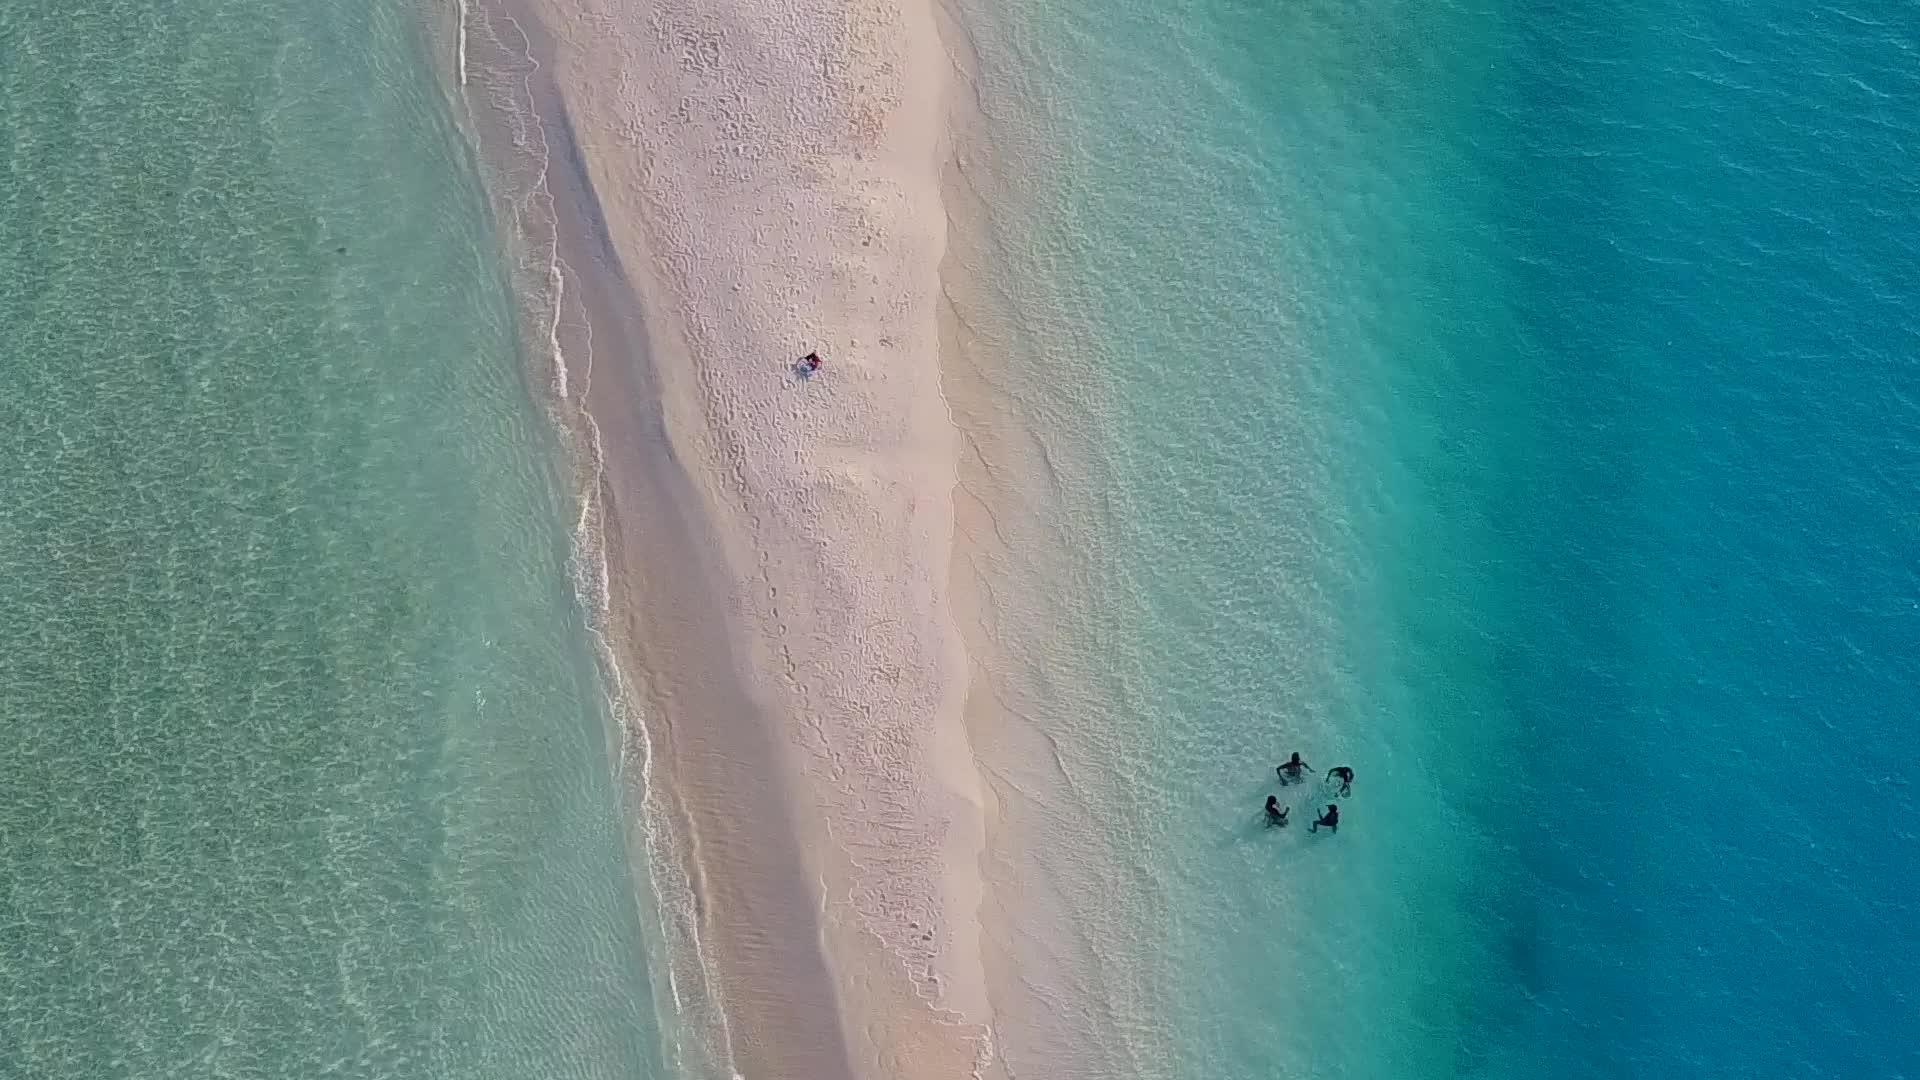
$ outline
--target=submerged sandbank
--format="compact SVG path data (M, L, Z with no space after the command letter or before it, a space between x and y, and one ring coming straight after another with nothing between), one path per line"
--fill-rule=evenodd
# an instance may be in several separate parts
M563 306L553 328L563 387L597 444L592 547L606 558L607 630L643 730L629 732L672 797L658 826L683 834L667 851L691 886L698 940L720 1006L730 1065L744 1076L966 1076L991 1059L979 933L982 797L961 716L969 671L946 588L954 544L955 432L939 387L937 310L946 223L940 200L947 61L930 8L884 2L620 6L605 0L516 0L467 13L463 34L524 55L533 116L512 135L519 150L537 143L540 175L530 202L552 201ZM796 377L793 358L816 348L827 361L815 378Z

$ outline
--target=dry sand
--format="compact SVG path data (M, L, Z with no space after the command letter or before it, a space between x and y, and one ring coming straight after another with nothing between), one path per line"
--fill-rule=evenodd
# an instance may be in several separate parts
M540 145L540 200L551 199L567 302L553 336L565 355L562 386L590 414L601 462L596 509L608 577L608 633L647 731L641 737L684 841L670 850L690 884L705 976L725 1013L730 1063L745 1077L962 1077L991 1070L991 1013L981 959L981 853L988 811L963 724L969 665L947 587L954 560L956 436L940 386L940 269L948 224L940 199L951 63L929 7L912 0L512 0L462 13L462 28L524 52L537 122L512 137ZM811 379L796 376L793 361L816 348L826 363Z

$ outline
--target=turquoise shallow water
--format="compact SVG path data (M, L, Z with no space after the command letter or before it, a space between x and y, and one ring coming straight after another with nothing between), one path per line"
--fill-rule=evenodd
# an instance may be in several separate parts
M0 1076L624 1077L660 1075L641 923L627 864L599 681L568 581L566 511L554 493L554 447L524 385L510 305L474 172L429 63L417 12L386 3L120 3L85 6L10 5L0 16L0 554Z
M1795 5L1094 3L988 5L978 22L983 105L1019 176L991 243L1008 275L1009 379L1047 444L1067 549L1039 604L1013 599L1016 652L1045 658L1020 722L1045 736L988 764L1014 825L1039 846L1015 877L1056 901L1059 930L1014 941L1024 956L1067 961L1069 993L1037 994L1039 1021L1009 1022L1007 1060L1025 1077L1077 1044L1076 1076L1914 1076L1912 934L1920 819L1910 782L1920 597L1911 559L1920 448L1912 284L1920 257L1920 202L1904 170L1914 138L1914 21L1900 4ZM1360 773L1338 837L1263 831L1255 820L1275 763L1290 749ZM1296 823L1322 799L1293 788Z
M1040 751L987 764L1011 818L1038 846L1012 858L1057 922L1015 940L1053 985L1002 1046L1021 1077L1912 1076L1919 817L1912 792L1920 596L1912 558L1920 443L1912 313L1920 212L1911 181L1914 21L1901 6L1165 4L1003 4L980 23L983 103L1033 182L994 219L1016 351L1009 385L1041 423L1066 571L1010 605L1008 652L1044 660L1046 683L1021 702ZM571 594L551 445L525 389L497 246L410 13L382 3L197 4L0 13L0 651L0 1076L662 1076L639 906L625 861L598 679ZM1259 828L1272 763L1290 749L1361 774L1338 837Z

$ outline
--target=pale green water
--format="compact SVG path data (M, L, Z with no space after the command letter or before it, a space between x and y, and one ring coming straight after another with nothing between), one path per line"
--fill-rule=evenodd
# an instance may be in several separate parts
M625 856L600 686L569 584L564 508L554 493L553 446L523 381L510 303L464 142L436 85L416 13L387 0L116 2L0 6L0 609L0 1077L631 1077L659 1075L640 917Z

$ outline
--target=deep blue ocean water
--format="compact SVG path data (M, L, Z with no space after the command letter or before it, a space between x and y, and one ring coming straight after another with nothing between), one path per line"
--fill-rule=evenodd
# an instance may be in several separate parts
M1008 633L1047 663L1026 722L1045 740L984 749L1010 821L1051 849L1021 868L1027 888L1057 891L1075 947L1024 943L1028 955L1091 969L1109 1016L1062 1015L1005 1041L1017 1073L1039 1077L1069 1029L1112 1051L1083 1053L1082 1075L1615 1077L1920 1076L1920 809L1911 769L1920 748L1920 318L1920 186L1912 172L1920 139L1920 12L1899 2L1394 5L1390 3L1002 3L981 21L983 108L1026 170L1027 209L1001 210L993 251L1024 280L1005 296L1015 383L1058 467L1069 583ZM1252 819L1289 749L1361 773L1337 839L1265 832ZM1032 747L1050 747L1074 784L1060 803L1036 797ZM1323 801L1290 788L1296 822Z
M1920 510L1920 408L1914 276L1920 268L1920 197L1909 168L1919 132L1904 104L1920 94L1915 11L1901 4L1717 6L1658 4L1616 12L1553 9L1532 13L1531 50L1495 85L1508 103L1478 149L1504 210L1492 223L1507 248L1508 295L1524 337L1475 364L1479 378L1507 383L1515 396L1482 420L1512 454L1484 498L1509 561L1487 578L1514 606L1498 647L1497 684L1517 727L1514 788L1479 805L1522 869L1510 896L1515 976L1527 1004L1498 1023L1534 1061L1572 1050L1562 1075L1893 1076L1918 1072L1920 853L1912 765L1919 750Z

